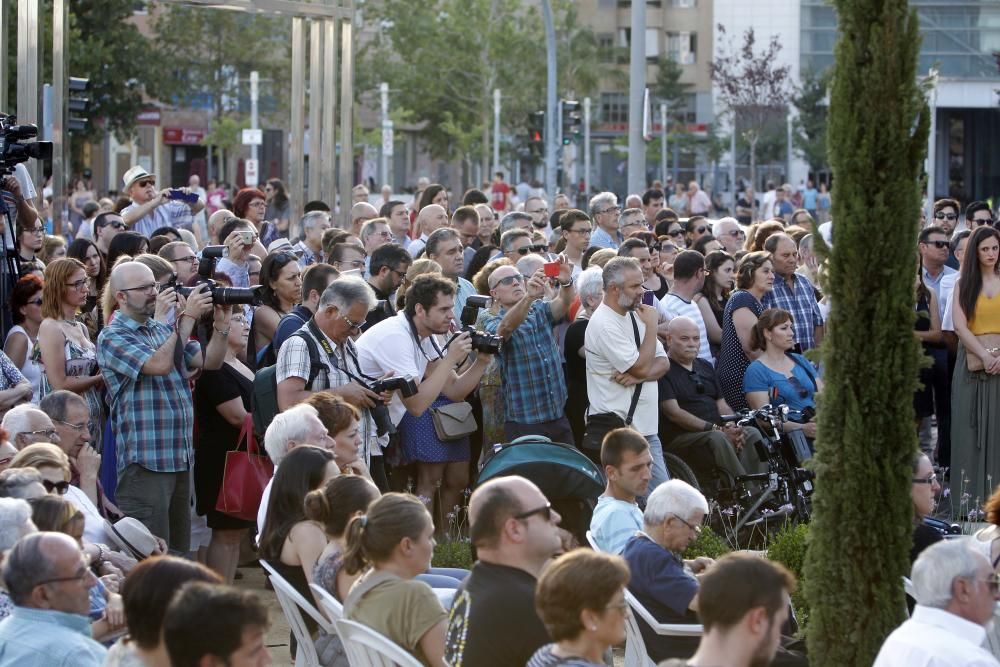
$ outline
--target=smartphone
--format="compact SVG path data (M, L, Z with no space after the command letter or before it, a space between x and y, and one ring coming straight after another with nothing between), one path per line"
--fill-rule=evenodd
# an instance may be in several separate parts
M254 231L238 231L240 242L244 245L249 245L253 244L254 240Z
M198 195L194 193L186 193L180 189L170 189L168 192L168 198L172 200L180 200L191 203L198 201Z
M547 262L543 265L545 277L552 278L558 278L560 274L561 265L559 261L555 262Z
M642 297L642 304L649 306L654 306L656 300L655 293L650 290L644 290Z

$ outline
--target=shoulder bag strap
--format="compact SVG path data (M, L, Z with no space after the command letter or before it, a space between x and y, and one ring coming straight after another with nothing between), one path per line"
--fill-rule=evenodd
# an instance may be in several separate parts
M813 384L814 391L818 392L818 385L814 371L811 365L807 360L804 364L800 359L800 355L790 354L790 355L794 363L804 369Z
M625 419L626 426L631 426L633 419L644 382L638 382L635 386L631 400L629 410ZM637 347L637 351L640 348L641 344L637 322L634 313L630 312L629 314Z

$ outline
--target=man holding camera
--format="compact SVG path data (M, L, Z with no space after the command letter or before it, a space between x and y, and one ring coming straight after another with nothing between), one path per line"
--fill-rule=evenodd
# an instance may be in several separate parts
M556 442L575 443L570 425L564 411L567 392L560 353L553 334L553 327L563 320L575 295L572 278L573 264L561 255L556 262L548 263L526 281L515 266L507 265L494 270L489 279L490 295L500 306L499 313L488 315L484 322L484 330L504 338L504 346L499 356L506 417L504 430L507 441L526 435L543 435ZM546 280L557 282L560 288L556 300L543 301Z
M360 410L364 414L360 424L363 456L367 464L372 456L381 456L381 447L371 410L389 399L388 394L380 395L368 387L376 378L365 375L360 366L358 352L350 335L357 334L368 313L375 305L376 300L373 291L359 276L342 276L333 281L322 293L315 313L305 325L283 343L279 351L275 374L278 408L282 411L304 400L315 392L329 390ZM313 365L318 370L313 377Z
M190 550L190 468L192 463L193 405L190 383L191 373L202 366L202 353L197 343L188 341L194 325L212 308L212 295L205 286L200 286L185 300L171 286L161 290L150 269L139 262L126 262L114 268L109 283L120 312L98 336L97 361L106 383L112 423L117 440L117 504L122 511L144 523L152 533L166 541L172 554L182 555ZM213 326L216 332L205 351L207 358L224 359L232 307L215 307ZM178 313L175 328L165 324L174 309Z
M180 193L184 196L191 195L190 188L157 190L155 174L150 174L140 166L133 166L123 176L123 192L131 198L132 203L121 211L124 222L135 231L149 237L160 227L171 227L190 230L193 223L193 215L204 209L204 202L195 196L192 201L176 197L174 193Z

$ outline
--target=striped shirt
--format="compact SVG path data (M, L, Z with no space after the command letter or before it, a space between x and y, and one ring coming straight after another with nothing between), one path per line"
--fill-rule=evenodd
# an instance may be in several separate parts
M183 201L175 200L170 200L157 207L138 220L132 225L131 230L138 232L147 237L151 237L153 232L162 227L170 227L191 230L194 218L189 205ZM133 203L121 210L123 216L140 205Z

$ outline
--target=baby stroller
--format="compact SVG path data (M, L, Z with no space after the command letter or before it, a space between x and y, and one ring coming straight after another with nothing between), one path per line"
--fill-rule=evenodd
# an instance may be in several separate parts
M536 484L562 518L559 526L570 532L580 544L586 544L585 537L597 499L604 492L605 484L603 473L588 457L573 446L553 442L544 436L525 436L506 444L497 444L487 453L477 481L478 485L496 477L520 475Z

